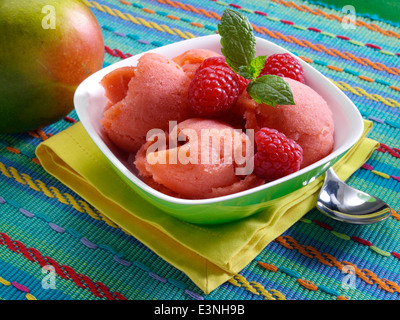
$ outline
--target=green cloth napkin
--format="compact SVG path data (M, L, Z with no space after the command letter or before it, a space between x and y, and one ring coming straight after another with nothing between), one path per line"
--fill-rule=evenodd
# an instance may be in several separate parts
M172 217L156 208L143 199L124 183L106 158L92 141L80 122L42 142L37 148L36 153L44 169L78 194L121 228L139 240L172 265L181 270L202 290L207 294L239 272L259 254L265 246L285 231L315 206L317 195L323 181L323 177L318 178L312 183L282 198L269 209L236 222L219 225L204 226L191 224ZM365 136L372 126L371 121L364 121L364 135L357 143L334 167L339 177L345 180L364 163L379 144Z

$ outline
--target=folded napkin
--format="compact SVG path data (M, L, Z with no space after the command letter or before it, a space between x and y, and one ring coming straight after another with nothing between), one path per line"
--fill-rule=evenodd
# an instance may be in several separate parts
M87 134L80 121L69 128L44 141L37 147L36 154L44 169L74 191L120 227L143 243L165 260L182 271L205 293L210 292L239 272L259 254L265 246L285 231L315 206L317 195L323 181L323 177L318 178L312 183L280 199L272 208L235 222L219 225L204 226L191 224L172 217L156 208L143 199L125 184L108 161ZM339 177L345 180L363 164L378 146L377 142L365 137L372 126L371 121L364 121L364 135L358 142L334 167Z

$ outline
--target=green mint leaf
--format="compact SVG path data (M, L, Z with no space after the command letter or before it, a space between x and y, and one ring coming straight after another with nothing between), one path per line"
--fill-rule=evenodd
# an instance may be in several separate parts
M224 56L227 63L232 69L233 71L237 72L241 66L249 66L251 61L256 58L256 48L255 50L256 40L253 33L253 29L247 17L244 16L238 12L230 9L225 9L225 10L218 25L218 31L221 37L221 44L222 46L221 51Z
M250 65L248 66L240 66L238 69L237 73L246 79L251 79L253 80L258 77L260 73L264 66L265 62L266 56L259 56L254 59L250 61Z
M292 92L288 83L281 77L273 75L263 75L255 80L251 81L247 87L247 91L250 96L258 103L264 103L272 106L279 105L293 105L295 104Z
M248 66L240 66L237 71L237 75L238 74L244 78L247 79L253 79L253 74L250 67Z
M254 79L257 78L264 67L266 58L266 56L258 56L250 62L250 69L252 74L252 78Z

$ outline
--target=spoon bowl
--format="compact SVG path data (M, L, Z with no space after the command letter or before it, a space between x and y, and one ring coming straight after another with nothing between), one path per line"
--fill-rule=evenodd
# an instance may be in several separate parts
M372 224L383 220L390 216L391 212L391 208L382 200L366 193L351 187L340 180L332 168L329 168L326 173L325 180L317 199L317 208L324 214L334 219L344 222L355 224Z

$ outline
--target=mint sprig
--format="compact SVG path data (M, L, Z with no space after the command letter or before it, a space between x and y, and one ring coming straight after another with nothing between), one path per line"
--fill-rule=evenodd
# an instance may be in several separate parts
M218 31L221 37L221 51L225 58L226 62L232 70L244 78L250 79L247 89L248 94L258 103L264 103L273 106L277 104L282 105L293 105L295 104L292 92L289 85L282 77L271 75L258 76L264 67L266 56L256 56L256 39L253 32L253 29L247 17L236 11L229 9L225 9L218 26Z
M218 31L221 36L221 41L222 49L221 49L226 61L233 71L238 72L239 68L244 65L250 65L251 61L256 57L256 49L255 51L256 40L253 33L253 29L247 17L234 10L226 9L223 14L219 25L218 26Z
M258 103L264 103L272 106L279 105L294 105L293 94L287 82L282 79L284 78L274 75L264 75L252 81L251 80L247 87L247 91L250 96Z
M237 73L243 77L247 79L254 79L258 77L260 73L264 66L265 62L266 56L259 56L251 60L249 65L246 65L240 66Z

